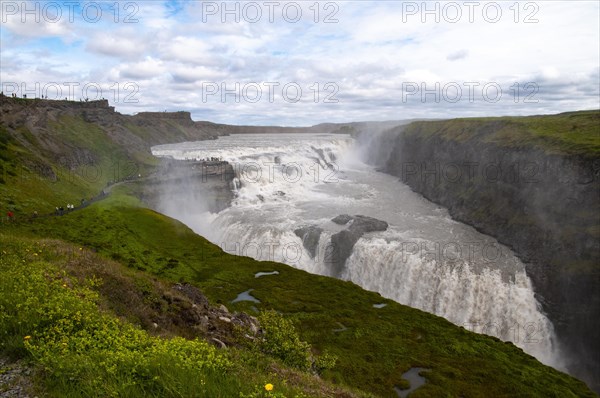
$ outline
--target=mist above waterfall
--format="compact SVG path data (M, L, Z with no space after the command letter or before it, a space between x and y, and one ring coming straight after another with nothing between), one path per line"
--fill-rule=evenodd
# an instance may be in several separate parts
M146 186L145 198L149 201L149 205L158 211L171 217L182 221L199 234L209 238L212 231L211 222L215 219L218 212L229 205L231 194L223 191L228 185L226 181L215 184L214 178L208 178L216 175L217 180L225 178L225 171L222 165L205 166L188 160L174 160L170 158L164 158L157 173L158 177L155 182L149 182Z

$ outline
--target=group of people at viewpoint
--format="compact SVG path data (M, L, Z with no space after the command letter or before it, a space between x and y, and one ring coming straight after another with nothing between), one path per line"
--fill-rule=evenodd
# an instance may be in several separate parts
M62 206L60 207L56 207L55 211L55 215L63 215L65 211L65 210ZM71 211L75 209L75 205L71 204L67 204L66 206L66 210L67 212ZM85 204L86 200L82 198L81 201L81 206L83 206Z
M65 208L61 206L60 207L56 207L55 212L56 215L60 215L64 214L65 210ZM66 210L69 211L73 210L75 208L74 205L70 204L67 204L66 206Z
M9 222L14 221L16 217L15 216L15 212L11 210L9 210L6 214L6 220ZM55 208L55 212L54 215L63 215L65 212L65 207L61 206ZM75 205L70 203L66 205L66 213L75 209ZM37 218L39 214L37 210L33 212L31 218ZM81 204L82 206L86 203L86 199L81 199Z
M191 161L210 162L223 162L223 159L220 157L208 157L206 158L188 158L184 159L187 161Z

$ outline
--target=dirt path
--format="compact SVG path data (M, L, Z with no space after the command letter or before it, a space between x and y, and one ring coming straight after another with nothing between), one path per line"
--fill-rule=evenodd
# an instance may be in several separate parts
M9 220L5 214L0 214L0 226L5 225L9 225L12 223L29 223L34 221L37 219L66 215L75 211L81 210L91 205L92 204L102 200L109 196L113 189L121 185L134 182L148 181L152 180L161 179L162 177L159 173L155 172L144 177L132 177L123 179L112 183L104 187L100 193L90 199L76 205L73 209L69 210L63 207L63 211L61 212L56 211L48 214L40 214L36 216L28 215L20 215ZM208 167L213 166L221 166L228 163L221 161L217 161L213 163L209 162L202 164ZM211 174L207 174L209 177Z
M0 215L0 224L8 225L12 223L17 223L32 222L38 219L61 216L66 215L75 211L81 210L91 205L108 197L112 190L116 187L127 183L143 181L152 179L157 177L154 175L150 175L142 178L132 178L118 181L106 186L100 193L88 200L76 206L70 210L63 208L62 212L55 211L55 212L33 216L24 216L22 215L11 220L8 219L6 215Z

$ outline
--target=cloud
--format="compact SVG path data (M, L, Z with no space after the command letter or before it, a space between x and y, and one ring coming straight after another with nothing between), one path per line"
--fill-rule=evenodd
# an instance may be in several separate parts
M468 51L463 49L458 51L448 54L446 58L446 59L450 61L454 61L462 59L467 58L468 54Z
M133 79L150 79L161 75L167 72L167 70L162 60L149 57L143 61L120 65L118 69L118 75L124 78Z
M163 40L159 46L162 56L165 57L171 61L196 64L197 63L215 63L213 44L208 40L195 37L176 36L167 41L168 40Z
M219 81L225 78L226 76L225 72L220 70L202 66L173 66L171 70L171 74L175 82L180 83L209 82Z
M107 88L133 81L139 86L139 103L114 101L117 110L125 113L146 110L190 110L194 118L230 123L283 124L308 124L331 121L543 113L598 107L600 25L597 17L600 7L596 2L578 3L578 8L561 1L538 1L537 23L523 23L524 13L516 23L511 2L501 3L503 19L496 23L486 22L477 8L473 24L465 19L469 11L463 8L463 20L451 24L443 14L437 16L407 15L399 2L341 2L326 10L321 2L317 19L312 2L302 3L302 19L292 24L283 18L281 6L275 10L275 21L269 22L266 8L259 23L251 23L242 17L239 22L221 22L221 15L215 15L204 21L203 2L154 1L136 3L135 16L137 23L123 24L126 1L118 3L120 20L116 23L106 9L106 18L97 23L89 23L83 18L51 24L47 20L21 22L21 15L8 16L0 26L2 43L0 80L4 82L93 81ZM477 82L479 90L486 84L498 84L504 92L499 102L483 101L479 91L475 101L448 101L443 91L439 102L432 93L422 98L420 92L405 97L408 82L429 89L459 86L466 90L465 82ZM203 85L209 82L233 87L237 84L278 82L272 103L266 97L255 103L214 94L208 101L202 94ZM514 87L524 88L525 83L537 83L536 103L515 102ZM303 96L297 103L286 102L281 90L288 82L302 86ZM335 86L337 103L324 103L333 91L325 89L327 82ZM324 24L324 18L333 11L337 22Z
M132 59L137 58L142 55L147 51L149 43L138 36L132 34L127 30L121 30L114 33L99 32L90 37L87 44L86 49L91 52L98 53L104 55L121 59Z
M20 3L10 2L13 7L7 11L7 6L8 2L1 4L2 10L2 23L0 26L17 37L32 38L62 37L66 39L73 35L73 26L69 24L66 19L61 18L57 18L49 13L44 14L40 8L40 2L35 2L36 6L27 9L34 12L30 14L24 13L23 9L25 4L31 4L24 2Z

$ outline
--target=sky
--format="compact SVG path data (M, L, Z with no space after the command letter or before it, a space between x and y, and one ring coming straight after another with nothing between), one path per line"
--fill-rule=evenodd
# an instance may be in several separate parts
M156 1L0 1L0 85L5 95L81 100L107 99L120 113L131 114L144 111L190 111L193 119L232 124L304 126L327 122L544 114L600 108L600 1L415 1Z

